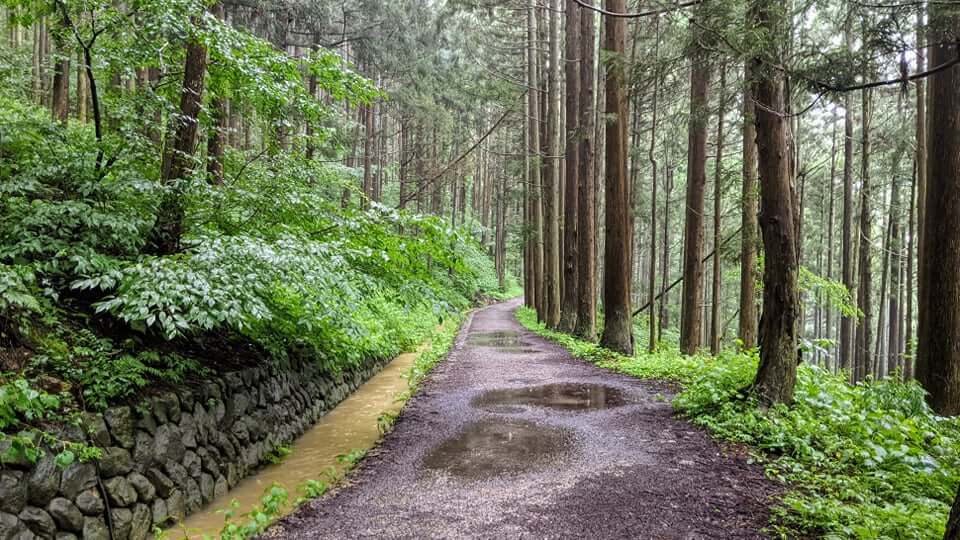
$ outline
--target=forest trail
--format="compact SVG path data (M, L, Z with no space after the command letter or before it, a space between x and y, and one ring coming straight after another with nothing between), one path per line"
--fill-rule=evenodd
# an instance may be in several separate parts
M464 326L448 359L438 366L406 408L395 428L342 489L304 506L263 535L272 538L645 538L657 539L762 538L777 485L765 479L760 467L748 464L742 456L728 455L700 429L674 418L663 385L615 374L574 359L566 350L525 330L512 316L520 301L513 301L478 310Z

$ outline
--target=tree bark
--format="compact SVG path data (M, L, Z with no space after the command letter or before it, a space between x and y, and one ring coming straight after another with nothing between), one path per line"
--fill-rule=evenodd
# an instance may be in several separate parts
M537 0L530 0L527 15L528 79L529 125L530 151L535 153L530 165L531 189L533 263L534 289L534 307L538 314L538 318L542 320L545 314L545 307L542 301L544 281L544 252L542 240L543 218L541 199L542 190L541 165L540 118L538 56Z
M831 167L828 188L827 186L829 199L828 208L826 258L826 278L833 280L834 242L834 230L833 230L835 210L835 186L837 159L837 120L835 115L832 119ZM826 332L828 339L833 337L832 319L833 311L828 305L825 309L825 322ZM838 362L834 359L834 370L836 370Z
M227 103L225 99L218 97L213 99L210 106L213 123L208 129L207 152L207 167L208 179L211 184L220 185L224 184L224 160L226 144L226 136L228 128L228 120Z
M691 55L690 113L688 128L688 154L683 273L680 340L681 353L694 355L702 344L702 313L700 305L703 295L703 253L705 218L706 160L708 132L709 102L709 92L711 73L707 51L697 42Z
M872 219L870 173L870 158L872 141L870 135L872 111L872 92L865 89L862 93L862 133L860 209L858 267L859 274L857 299L859 308L863 314L862 321L858 324L856 334L856 348L854 382L862 380L867 374L871 363L872 325Z
M846 94L844 98L844 157L843 180L843 211L841 263L842 281L844 285L852 295L856 293L855 289L853 259L853 139L854 135L853 118L853 104L850 95ZM841 319L840 336L840 369L849 371L848 376L852 379L854 375L854 327L855 317L850 315L843 315ZM845 32L845 38L848 48L852 48L852 36L848 27Z
M546 175L543 181L545 222L544 263L546 298L546 322L548 327L556 329L559 325L561 312L561 278L559 212L560 166L560 37L559 29L560 0L551 0L551 8L549 12L549 64L547 118L547 154L545 164Z
M566 86L566 137L564 191L564 223L563 300L559 330L571 334L576 329L578 286L578 251L577 224L579 152L580 76L580 26L581 10L575 0L566 0L565 76Z
M914 313L913 305L914 277L914 256L917 242L915 233L916 229L915 223L916 215L917 179L919 175L918 167L919 163L915 158L914 163L913 180L911 184L910 201L908 223L908 238L906 270L905 303L905 313L903 326L905 337L905 352L903 364L903 377L906 382L914 377L914 358L915 348L913 343Z
M755 105L752 87L752 70L750 62L746 62L744 73L743 124L742 223L741 239L739 321L738 334L744 348L754 348L757 344L758 320L756 290L758 261L757 248L759 234L758 230L757 149L755 118Z
M652 353L656 351L658 344L655 295L657 264L657 225L658 163L656 157L657 130L658 124L658 106L661 76L658 68L654 74L654 85L652 101L652 112L650 142L648 156L652 171L651 182L651 190L650 241L649 250L650 262L648 270L648 299L649 303L648 322L648 352ZM654 56L654 61L659 61L659 56L661 36L660 31L660 18L657 14L654 21L656 38Z
M923 230L921 240L923 246L920 261L921 283L918 338L917 378L928 393L928 403L940 415L960 415L960 282L960 238L957 233L960 228L960 65L931 75L928 82L930 97L927 183ZM960 53L960 14L955 7L931 3L929 7L930 43L938 44L930 48L930 65L940 65L955 59Z
M800 305L798 286L798 258L789 149L787 135L787 120L782 113L786 108L783 74L775 66L781 65L778 41L783 23L780 7L772 0L756 0L752 9L758 26L769 35L774 51L769 57L757 57L752 61L755 76L754 91L758 104L756 116L761 203L762 211L759 217L765 252L763 306L759 331L760 363L753 387L759 398L764 404L789 403L793 400L797 366L797 321Z
M632 256L632 231L629 182L627 172L627 134L628 120L626 82L626 74L622 59L610 63L607 73L606 92L607 124L606 128L605 227L603 303L604 307L604 328L601 342L604 347L628 356L633 356L633 335L632 312L630 305ZM625 53L625 21L618 17L607 17L605 21L606 32L605 49L611 54L621 56ZM616 13L626 13L626 0L605 0L606 10Z
M181 182L189 175L193 164L194 152L199 124L198 120L203 97L207 58L207 52L203 44L197 40L191 40L187 46L184 74L179 113L176 117L172 144L169 145L169 158L164 160L167 166L162 175L163 180L169 187L162 200L151 236L151 243L154 253L161 255L170 255L178 252L183 231L184 210Z
M595 222L596 216L594 163L595 159L595 94L594 87L596 75L595 62L595 43L596 33L595 14L580 7L581 12L580 53L580 133L578 146L577 205L578 277L576 336L591 342L596 339L596 235Z
M722 240L721 236L722 216L722 185L723 167L722 163L724 139L725 103L725 90L726 80L725 67L720 67L720 91L716 146L714 189L713 244L717 255L713 256L711 306L710 347L712 356L720 352L721 326L720 314L721 310L721 257L719 252Z

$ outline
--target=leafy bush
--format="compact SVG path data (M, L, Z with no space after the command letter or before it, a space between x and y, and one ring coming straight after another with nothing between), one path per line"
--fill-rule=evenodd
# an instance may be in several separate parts
M58 377L74 388L82 409L103 410L110 404L136 395L138 391L152 383L161 382L173 384L181 383L188 375L203 375L206 371L197 361L174 354L163 354L153 351L143 351L135 354L115 347L112 340L97 336L87 328L75 331L62 330L44 337L40 345L41 352L34 356L27 371L38 376Z
M674 400L674 408L719 438L748 445L758 451L756 458L765 463L767 474L794 487L775 510L775 529L784 537L795 537L797 532L829 538L941 538L960 475L960 419L935 416L924 401L924 391L914 382L904 383L891 379L848 385L845 378L808 364L799 367L794 404L763 409L755 399L741 393L755 378L758 362L756 350L738 354L725 350L719 357L685 357L674 351L652 354L639 352L635 358L624 357L572 337L545 329L531 309L519 308L516 318L528 328L567 347L573 354L605 368L642 378L663 379L684 383L684 389Z

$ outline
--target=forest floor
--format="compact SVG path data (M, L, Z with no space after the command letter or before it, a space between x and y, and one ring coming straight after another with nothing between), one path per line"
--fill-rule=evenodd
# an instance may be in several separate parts
M439 365L408 404L395 427L343 487L302 507L266 532L268 538L646 538L652 539L763 538L770 508L782 488L764 477L762 467L748 463L744 451L714 442L705 431L673 416L670 386L612 373L573 358L566 350L524 329L512 316L520 301L511 301L478 311L466 322L447 360Z

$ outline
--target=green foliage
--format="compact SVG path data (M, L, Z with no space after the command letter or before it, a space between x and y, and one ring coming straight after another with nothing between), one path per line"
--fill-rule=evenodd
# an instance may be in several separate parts
M100 457L100 450L80 443L59 440L55 435L33 428L31 424L63 420L60 409L61 401L58 397L34 388L28 380L22 377L0 374L0 459L0 463L27 461L33 463L40 459L45 452L54 451L57 465L65 468L79 458L84 461Z
M287 445L280 445L265 454L264 459L271 464L279 464L294 451Z
M758 361L756 350L743 353L724 352L719 357L687 357L671 352L623 357L571 337L544 329L531 309L519 308L516 318L526 327L565 346L577 356L605 368L641 378L672 380L685 385L674 401L674 408L719 438L751 446L769 475L786 482L793 488L775 510L775 530L784 537L795 537L798 533L828 538L941 538L960 474L960 419L937 417L925 403L923 390L914 382L902 383L892 378L850 386L845 378L806 364L799 368L794 404L764 409L744 391L755 378Z
M99 337L87 328L75 331L59 331L45 337L41 344L41 352L33 357L28 371L39 375L60 377L64 381L76 388L83 409L103 410L110 404L133 396L149 384L159 382L174 384L182 383L187 376L204 374L207 370L196 361L173 354L161 354L154 351L145 351L135 354L116 348L110 339Z
M276 519L280 517L289 500L289 493L279 485L273 485L267 489L259 505L241 515L237 514L238 503L233 501L231 510L225 513L226 523L220 534L221 540L242 540L259 535ZM240 523L231 522L236 518L240 518Z

